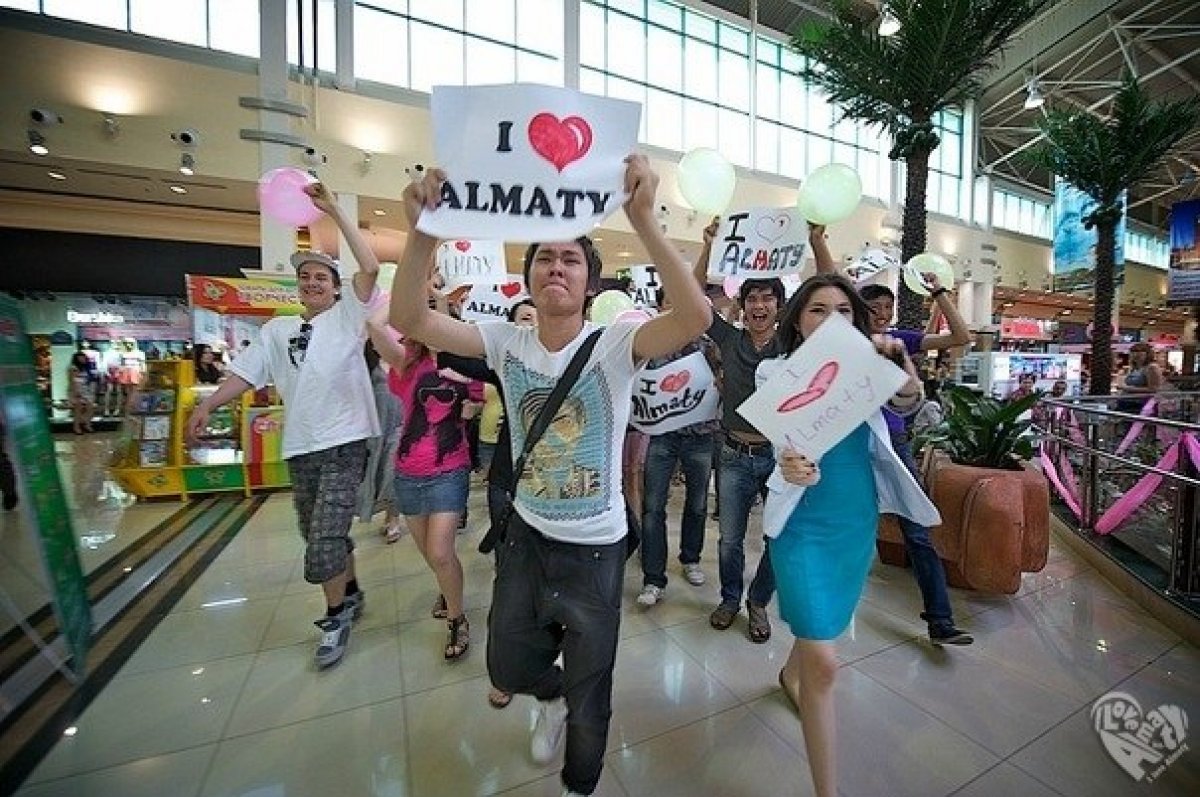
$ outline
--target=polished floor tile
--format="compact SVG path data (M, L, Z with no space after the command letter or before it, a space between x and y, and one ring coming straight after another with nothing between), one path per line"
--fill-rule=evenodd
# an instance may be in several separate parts
M320 589L303 580L303 553L289 494L273 495L171 611L114 680L78 720L78 736L60 741L19 795L194 795L240 797L325 797L330 794L429 797L503 794L512 797L559 797L559 762L538 767L528 757L536 701L520 695L503 711L489 708L485 650L494 561L476 550L486 516L481 491L473 493L469 528L457 537L473 648L462 661L445 662L446 623L428 616L437 585L409 535L390 546L377 534L383 516L355 524L356 564L369 604L341 665L321 673L311 663L323 601ZM1027 575L1013 597L950 591L957 622L978 637L973 647L937 649L926 638L919 593L910 571L875 564L851 627L836 641L839 781L842 797L1028 797L1200 793L1200 758L1190 751L1150 787L1136 784L1107 754L1090 722L1090 703L1109 690L1123 689L1147 707L1173 703L1200 718L1200 654L1116 591L1073 552L1055 542L1045 571ZM709 522L703 564L709 583L693 588L670 559L666 600L649 610L635 603L643 579L637 556L627 562L610 734L597 797L812 795L800 722L775 681L793 641L775 606L768 607L775 633L763 646L748 641L744 608L732 628L718 633L707 619L718 600L716 523ZM762 550L753 533L747 539L747 584ZM671 529L676 528L679 506L673 502ZM15 563L0 557L0 575Z

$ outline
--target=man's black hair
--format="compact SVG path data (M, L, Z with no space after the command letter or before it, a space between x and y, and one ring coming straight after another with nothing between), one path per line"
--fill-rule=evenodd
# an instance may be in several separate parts
M861 288L859 293L863 300L869 302L879 298L887 298L895 302L895 294L890 288L884 285L876 284L870 284Z

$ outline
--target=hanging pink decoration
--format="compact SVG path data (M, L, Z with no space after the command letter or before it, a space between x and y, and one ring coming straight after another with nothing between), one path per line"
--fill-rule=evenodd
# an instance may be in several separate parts
M1149 472L1130 490L1105 511L1095 526L1095 533L1100 534L1108 534L1120 527L1155 491L1161 483L1164 477L1156 472ZM1182 441L1167 450L1156 466L1160 470L1171 471L1176 467L1180 453ZM1191 439L1191 435L1187 435L1184 439Z
M1142 432L1145 426L1144 421L1137 421L1132 426L1118 447L1115 453L1121 455L1132 446ZM1152 416L1157 406L1157 402L1155 398L1150 398L1143 406L1139 414L1142 418Z
M305 227L314 223L323 216L323 212L313 204L312 200L304 191L305 187L318 181L308 173L293 167L281 167L268 172L260 178L258 190L261 211L278 222L293 227Z

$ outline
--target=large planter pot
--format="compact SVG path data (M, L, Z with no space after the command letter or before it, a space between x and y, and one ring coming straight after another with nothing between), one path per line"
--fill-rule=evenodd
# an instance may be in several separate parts
M1047 481L1039 471L1027 466L1021 471L995 470L954 464L941 452L935 452L927 459L924 475L926 489L943 518L943 524L933 530L933 541L946 564L947 578L952 585L988 592L1012 594L1020 588L1022 572L1038 572L1045 566L1049 543L1049 494Z

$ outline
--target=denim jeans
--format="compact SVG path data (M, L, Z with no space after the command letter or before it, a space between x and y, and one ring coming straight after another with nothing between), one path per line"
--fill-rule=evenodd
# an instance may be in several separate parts
M775 464L771 447L763 446L762 453L752 454L735 450L726 444L720 455L719 486L722 504L719 520L719 569L721 584L721 604L740 605L743 591L743 575L745 564L744 543L751 509L755 500L762 492ZM755 605L764 606L768 604L775 589L774 575L766 546L749 589L748 597Z
M933 628L944 628L953 626L953 617L948 594L944 568L939 556L930 539L929 529L903 516L896 516L902 533L906 550L922 597L925 610L921 617ZM890 437L896 452L915 477L917 471L910 444L906 435L893 432Z
M682 469L686 484L685 500L681 525L679 562L686 564L699 563L703 545L707 510L707 493L712 461L711 434L687 434L677 431L651 437L646 457L641 559L645 585L667 586L666 566L667 550L666 509L672 478L678 463Z
M623 573L626 556L626 540L604 545L576 545L547 539L514 514L504 542L497 546L498 564L488 622L487 663L493 685L506 692L529 694L542 701L565 696L568 708L563 784L571 791L591 795L600 777L611 715L612 678L619 633ZM563 667L554 664L561 650Z

